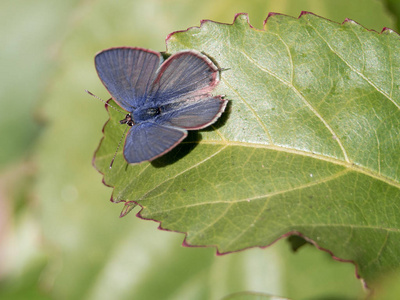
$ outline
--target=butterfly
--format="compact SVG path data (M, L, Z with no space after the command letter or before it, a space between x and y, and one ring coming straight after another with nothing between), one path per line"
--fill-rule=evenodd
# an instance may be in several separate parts
M212 96L211 92L219 82L220 69L206 56L199 52L192 50L181 51L174 54L164 60L160 53L148 49L128 47L120 47L103 50L95 56L95 67L100 79L116 103L128 113L120 123L131 127L126 135L123 151L125 160L131 164L136 164L146 161L151 161L168 152L179 144L188 134L187 130L196 130L204 128L215 122L225 110L228 101L221 96Z

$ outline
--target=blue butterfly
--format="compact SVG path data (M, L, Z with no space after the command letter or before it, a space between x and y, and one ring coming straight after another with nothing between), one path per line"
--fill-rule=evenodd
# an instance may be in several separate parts
M107 49L98 53L95 57L95 66L100 79L118 105L128 112L125 118L119 122L131 126L126 136L123 153L126 161L131 164L154 160L177 146L187 135L187 130L195 130L204 128L215 122L224 111L228 101L219 96L212 96L211 92L219 82L219 69L205 55L193 50L177 52L164 61L160 53L150 50L140 48L120 47Z

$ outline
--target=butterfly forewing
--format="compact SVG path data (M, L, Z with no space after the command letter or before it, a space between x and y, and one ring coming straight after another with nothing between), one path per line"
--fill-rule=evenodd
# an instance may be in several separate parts
M158 104L173 102L179 99L186 98L184 99L193 98L197 95L206 95L211 92L218 83L219 79L219 70L208 58L200 53L192 51L183 51L175 54L168 58L162 65L159 70L150 92L146 101L153 101Z
M98 53L95 58L95 64L99 77L111 95L118 103L121 107L130 112L135 108L141 106L145 101L151 85L154 81L156 76L156 72L161 62L161 57L159 53L149 50L137 48L122 47L124 48L111 48Z
M124 157L128 163L139 163L145 161L150 161L160 156L169 151L182 141L187 135L187 131L183 129L158 124L150 122L144 122L131 128L126 137L124 148Z

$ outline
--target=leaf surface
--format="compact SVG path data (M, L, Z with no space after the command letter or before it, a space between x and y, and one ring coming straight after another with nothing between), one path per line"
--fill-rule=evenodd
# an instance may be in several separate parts
M208 129L191 133L183 143L169 153L153 162L132 166L125 162L120 148L112 170L107 168L125 128L117 122L123 118L119 112L110 111L110 120L104 128L105 136L96 154L95 165L104 175L104 183L114 187L113 198L114 202L127 201L124 215L137 203L142 206L141 218L159 220L162 228L186 233L187 245L215 246L221 254L257 246L267 246L286 234L299 233L342 260L355 262L361 277L369 280L386 270L399 266L399 202L400 198L399 139L400 123L399 36L391 30L385 30L380 34L366 29L351 20L339 24L305 12L299 19L271 13L263 30L256 30L250 26L246 15L239 14L232 25L204 21L200 27L174 33L167 38L167 49L169 54L185 49L195 49L208 55L223 69L221 82L215 91L230 100L227 110L218 122Z

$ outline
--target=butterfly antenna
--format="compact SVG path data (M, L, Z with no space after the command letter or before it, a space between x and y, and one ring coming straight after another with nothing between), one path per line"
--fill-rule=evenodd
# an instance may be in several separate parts
M119 142L116 150L112 160L109 166L109 169L111 169L115 159L118 151L122 142L124 135L125 137L126 132L130 126L126 126L126 127L122 136L121 137L120 141Z
M125 114L124 112L118 109L111 105L106 101L103 100L89 91L87 90L85 90L85 92L97 99L104 103L106 105L123 114Z

